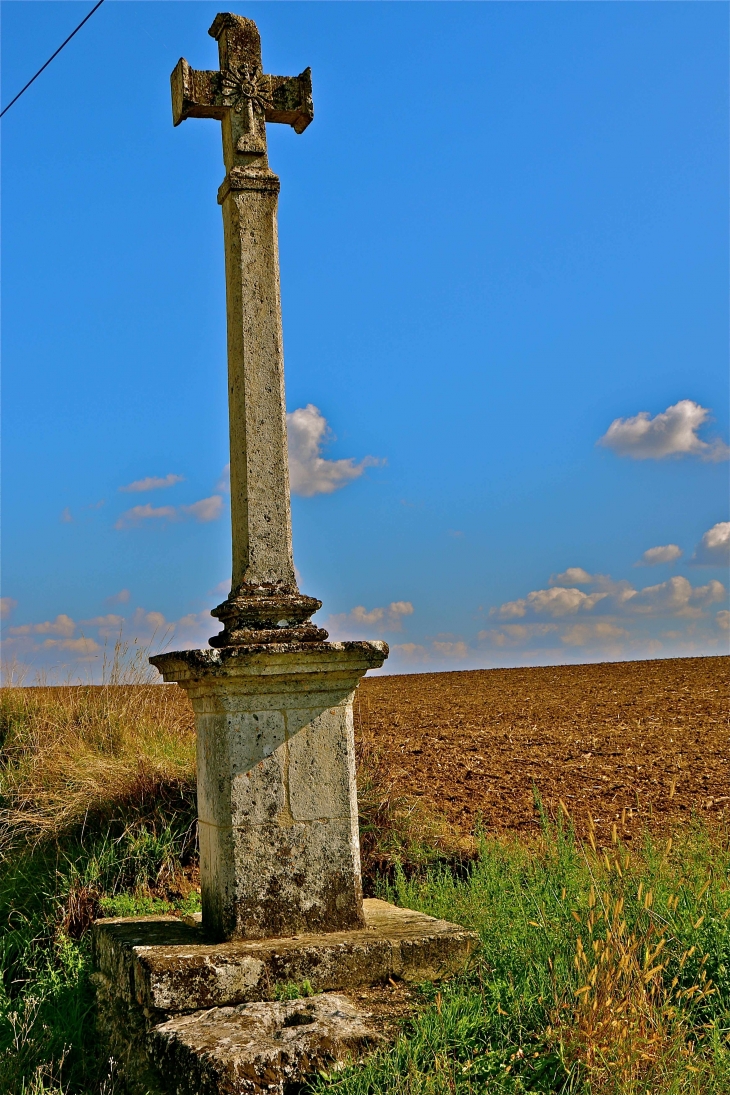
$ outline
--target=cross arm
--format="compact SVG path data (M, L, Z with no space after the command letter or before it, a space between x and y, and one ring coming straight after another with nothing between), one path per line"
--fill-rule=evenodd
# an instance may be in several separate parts
M229 107L223 101L222 71L193 70L185 59L181 58L171 75L173 122L175 126L190 117L223 119ZM265 118L267 122L277 122L291 125L297 133L302 133L313 119L311 69L307 68L297 77L270 76L262 77L270 84L270 101L265 108Z
M193 70L185 59L181 58L170 76L171 84L173 119L175 127L188 117L198 117L223 119L227 108L222 104L221 85L221 73L216 71Z

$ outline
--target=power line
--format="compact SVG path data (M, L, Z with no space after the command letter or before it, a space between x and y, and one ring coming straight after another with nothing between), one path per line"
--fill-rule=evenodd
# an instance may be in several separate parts
M44 64L7 105L0 113L0 119L5 114L55 58L68 43L98 9L105 0L99 0L95 5L79 24Z

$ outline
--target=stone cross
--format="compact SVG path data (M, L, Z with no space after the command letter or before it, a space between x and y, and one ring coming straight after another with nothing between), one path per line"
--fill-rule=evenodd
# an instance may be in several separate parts
M212 613L224 622L224 631L210 640L213 649L164 653L150 659L168 681L179 683L189 694L196 720L201 889L204 927L215 940L246 939L363 928L352 706L354 692L362 675L385 660L389 650L384 642L326 642L327 634L309 619L322 602L299 593L293 565L287 455L276 211L279 181L267 165L266 122L285 122L301 133L313 118L310 71L291 78L264 75L256 24L233 14L218 14L209 32L219 42L220 70L196 72L182 58L171 76L174 124L193 116L221 120L226 176L217 196L223 212L226 270L233 561L231 595Z
M269 76L262 72L260 38L255 22L232 14L218 14L209 31L219 44L220 70L196 71L182 58L171 75L174 125L190 117L218 119L222 122L223 152L227 174L217 196L223 211L226 270L229 390L231 501L233 566L231 596L212 613L224 622L224 631L210 640L214 647L253 642L322 641L328 634L308 620L322 603L299 592L293 566L285 417L282 334L276 216L279 180L267 165L266 122L288 123L300 134L313 119L310 68L295 77Z

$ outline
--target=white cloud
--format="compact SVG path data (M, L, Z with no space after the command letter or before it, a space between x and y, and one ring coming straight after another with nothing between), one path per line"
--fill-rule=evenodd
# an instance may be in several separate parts
M395 627L396 624L400 625L402 618L413 614L414 610L412 603L405 601L398 601L389 603L387 612L390 623Z
M124 604L129 602L130 598L130 590L125 588L107 598L105 603L110 604Z
M696 565L730 565L730 521L717 523L705 533L696 548L690 562Z
M658 546L647 549L642 555L639 561L634 565L638 566L642 565L651 566L675 561L681 557L682 551L678 545L672 544L662 546Z
M505 603L498 608L490 610L490 615L495 615L502 619L519 618L525 617L528 613L543 614L555 617L559 617L578 613L580 611L590 611L601 600L609 594L602 592L588 594L576 588L558 587L533 591L524 598Z
M60 516L61 523L73 523L73 517L69 507L65 507Z
M553 620L592 611L598 607L602 615L684 616L695 619L705 615L705 609L726 597L726 590L721 581L713 580L704 586L694 586L685 578L677 575L655 586L636 589L626 581L614 581L607 575L594 575L592 581L600 587L597 592L587 593L580 589L557 586L547 589L535 589L526 596L491 609L488 614L500 620L529 619L533 616L551 616ZM504 626L496 631L479 633L479 638L488 638L491 643L503 645L528 637L528 630L523 635L516 631L511 635L508 627ZM588 633L575 632L576 636Z
M74 639L47 639L42 644L43 648L56 650L70 652L76 655L78 659L93 657L101 650L100 644L93 639L82 637Z
M560 636L561 642L570 646L602 645L607 643L613 643L626 638L630 635L628 630L605 621L571 624Z
M432 643L432 648L436 653L449 658L462 658L467 656L468 652L468 647L466 643L462 641L434 641Z
M526 596L490 609L490 616L497 618L493 626L479 632L477 639L483 651L491 648L495 655L509 659L517 649L531 659L556 663L576 657L580 659L700 655L721 652L725 632L730 626L726 587L717 579L695 587L686 577L675 575L666 581L637 589L627 580L614 580L608 575L592 575L581 568L573 567L551 578L553 582L569 577L593 588L586 591L570 586L557 586L533 591Z
M220 478L216 484L215 489L217 492L230 494L230 463L227 463L222 470Z
M730 450L718 437L708 443L697 437L697 431L709 417L711 411L685 398L652 418L649 412L643 411L632 417L615 419L598 443L612 450L621 456L628 456L637 459L659 459L671 456L698 455L705 459L714 461L727 459Z
M495 646L500 647L518 645L536 637L542 637L559 629L557 624L538 623L536 624L504 624L498 629L488 629L479 632L477 638L481 641L486 641Z
M119 490L123 492L143 492L170 487L185 480L183 476L170 473L163 477L158 477L150 476L120 487Z
M171 506L154 507L149 503L133 507L122 514L117 520L114 527L120 529L136 526L146 520L162 520L173 521L177 516L177 511L175 507Z
M674 576L665 582L636 591L624 602L630 612L645 615L667 615L693 617L703 616L703 608L723 600L725 593L725 587L720 581L712 580L706 586L692 587L690 582L682 576Z
M82 626L93 627L97 629L100 635L106 638L115 637L120 633L126 620L121 615L113 614L107 614L107 615L95 617L88 620L81 621Z
M326 420L316 406L310 404L287 414L290 489L293 493L308 497L318 494L331 493L362 475L366 467L381 464L379 459L369 456L356 463L354 458L328 460L321 456L322 447L332 436Z
M377 607L371 610L366 610L364 606L356 606L349 614L349 618L354 623L358 623L370 627L380 624L383 620L386 611L381 607Z
M414 610L413 605L406 601L391 602L387 607L376 607L369 610L361 605L354 608L348 613L335 614L329 617L326 625L332 634L343 638L352 634L359 629L372 629L378 632L389 631L401 631L403 618L413 614Z
M595 578L581 567L569 567L562 573L551 575L549 582L550 586L560 585L561 586L576 586L584 584L591 584Z
M429 653L425 646L411 642L402 644L396 644L391 647L391 656L398 656L404 661L411 664L419 664L429 661Z
M17 601L10 597L0 597L0 619L5 619L9 617L17 606Z
M218 494L202 499L194 503L177 507L171 506L154 507L149 503L133 507L120 515L115 524L115 529L123 529L138 526L143 522L150 520L157 521L175 521L191 517L200 522L207 522L217 519L223 511L223 504L222 497Z
M214 495L200 500L190 505L185 505L180 507L181 512L192 517L199 522L209 522L215 520L220 517L223 511L223 501L221 495L215 494Z
M21 625L8 629L8 635L17 636L48 634L57 635L69 638L74 634L76 624L67 614L59 614L54 621L45 621L40 623Z

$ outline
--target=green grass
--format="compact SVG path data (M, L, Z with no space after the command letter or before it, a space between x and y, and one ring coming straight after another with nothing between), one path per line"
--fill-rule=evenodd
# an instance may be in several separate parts
M93 917L103 915L128 915L197 910L200 901L195 891L166 900L159 895L173 887L182 860L190 856L189 816L183 812L156 827L143 823L111 826L105 834L69 834L63 842L17 849L0 870L0 968L0 1092L45 1095L56 1092L110 1095L118 1086L109 1078L109 1063L98 1050L94 1029L94 995L91 981L89 927Z
M630 854L618 845L604 854L580 847L569 832L547 825L542 839L528 842L482 839L479 856L459 877L443 866L410 878L397 869L393 883L380 882L380 896L478 930L483 945L464 976L442 985L421 988L422 1012L408 1023L396 1044L358 1065L315 1079L309 1093L420 1095L540 1092L631 1095L726 1095L730 1090L730 852L720 838L694 826L671 851L650 841ZM0 997L0 1091L21 1095L110 1095L121 1090L96 1046L87 925L93 915L130 915L195 908L197 894L165 898L182 856L189 855L188 814L182 812L165 823L119 825L115 836L79 832L62 843L19 850L0 871L3 985ZM576 996L596 968L594 988ZM616 938L614 947L604 945L610 930ZM291 986L282 986L280 996L289 998Z
M456 921L478 931L483 944L466 975L440 987L423 988L424 1011L408 1025L396 1044L360 1064L318 1079L309 1089L314 1093L413 1095L544 1092L726 1095L730 1090L730 897L728 886L729 852L723 843L697 827L687 830L679 846L668 852L648 839L641 851L630 854L618 845L605 855L581 850L568 832L552 828L541 845L483 840L480 857L464 880L438 868L410 881L401 873L381 894L402 905ZM596 968L594 987L576 995Z

